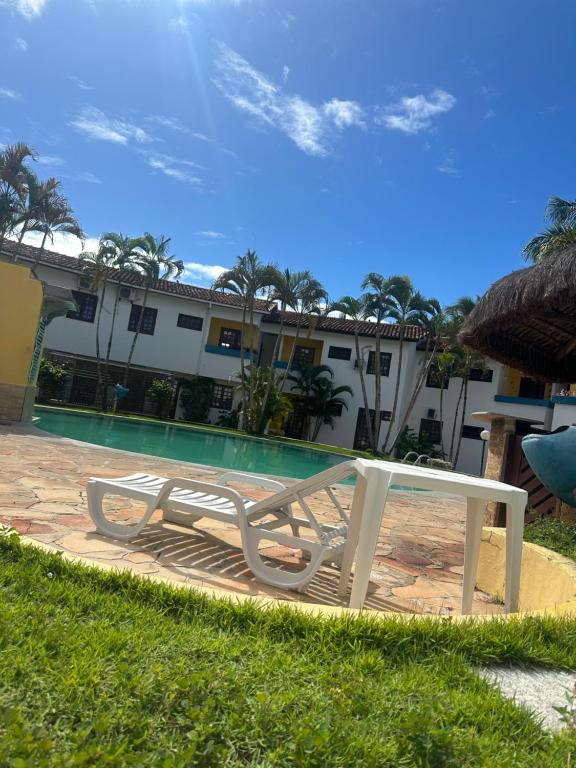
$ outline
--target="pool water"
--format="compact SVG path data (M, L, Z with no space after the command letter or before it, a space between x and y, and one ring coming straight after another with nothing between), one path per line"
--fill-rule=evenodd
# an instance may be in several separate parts
M235 470L303 479L348 460L348 456L288 445L272 441L212 432L206 429L174 426L127 418L78 413L48 408L36 407L35 412L35 427L57 435L103 446L183 461Z

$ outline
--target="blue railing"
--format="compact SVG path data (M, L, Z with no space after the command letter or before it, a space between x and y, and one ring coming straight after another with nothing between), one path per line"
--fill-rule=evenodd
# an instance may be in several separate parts
M495 395L494 400L497 402L507 403L521 405L526 405L550 408L553 408L553 402L548 399L531 398L515 396L501 395Z

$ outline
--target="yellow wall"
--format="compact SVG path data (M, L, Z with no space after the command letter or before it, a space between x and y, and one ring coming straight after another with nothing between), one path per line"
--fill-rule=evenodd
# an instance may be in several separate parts
M41 282L31 277L29 268L0 261L0 384L24 386L28 385L28 377L43 299L43 294Z
M322 340L303 338L299 338L297 344L298 347L310 347L314 349L314 365L319 365L321 361L323 342ZM288 363L290 359L290 355L294 344L294 337L286 336L283 339L282 348L280 356L280 360Z
M520 384L523 374L518 370L506 367L504 373L504 383L503 390L501 394L514 397L518 396L520 389ZM545 384L544 399L549 399L551 396L551 392L552 384Z
M208 336L207 344L211 346L218 346L220 337L220 332L222 328L228 328L237 330L241 330L242 326L241 322L214 317L211 320ZM258 338L258 330L257 326L252 326L252 334L250 334L250 328L247 324L246 329L246 346L250 347L250 341L252 338L252 348L257 348Z

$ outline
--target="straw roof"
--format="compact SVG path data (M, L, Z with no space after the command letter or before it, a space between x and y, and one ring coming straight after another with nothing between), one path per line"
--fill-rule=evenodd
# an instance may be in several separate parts
M576 246L571 246L549 256L534 266L516 271L494 283L473 310L459 337L461 342L496 360L518 369L537 379L558 382L576 382Z

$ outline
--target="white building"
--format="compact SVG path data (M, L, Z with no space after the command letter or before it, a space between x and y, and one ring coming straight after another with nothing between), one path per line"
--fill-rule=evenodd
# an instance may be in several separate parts
M197 375L214 379L213 400L208 419L213 422L237 400L233 378L239 367L241 318L241 300L236 296L171 281L158 281L150 290L142 328L134 353L126 410L146 409L146 391L154 378L168 375L178 379ZM111 380L120 382L140 315L143 290L140 277L132 274L123 275L120 283L108 283L102 305L102 288L93 292L76 259L46 251L36 272L41 280L73 290L79 311L53 321L46 332L45 353L68 364L71 374L64 400L81 406L94 404L96 372L96 324L100 310L100 355L105 357L117 288L120 295L111 352ZM353 321L329 317L319 319L313 328L301 327L294 361L329 365L334 371L334 385L349 385L355 394L335 422L335 427L322 426L317 442L350 448L366 448L366 437L363 427L363 401L355 349ZM485 444L479 436L486 423L474 414L525 410L525 420L551 424L550 394L529 379L511 380L511 372L495 362L485 370L474 371L468 389L462 444L457 469L474 474L482 474ZM443 392L432 376L422 388L407 423L418 434L427 434L439 446L441 428L445 449L450 447L456 406L461 388L461 379L451 378ZM385 437L392 408L399 360L398 326L386 324L381 341L382 401L381 445ZM404 343L398 415L391 431L395 434L401 416L405 412L426 354L421 345L422 330L409 326ZM279 316L266 302L258 301L255 308L253 338L254 357L262 365L269 363L279 327ZM369 402L374 403L375 324L366 322L360 324L359 334ZM286 367L296 333L297 315L287 312L278 368ZM297 401L286 429L287 436L300 437L299 411ZM18 246L19 261L28 265L38 254L36 247ZM14 253L16 245L6 242L4 259ZM440 418L440 392L443 400L442 422ZM178 406L175 416L182 416Z

